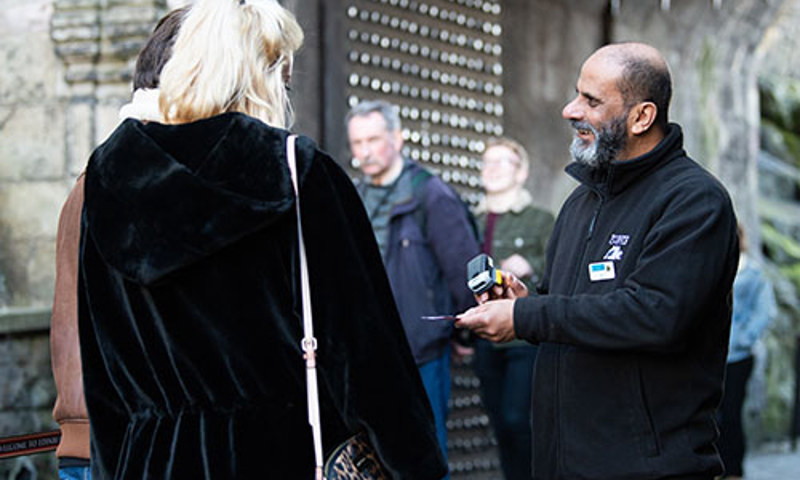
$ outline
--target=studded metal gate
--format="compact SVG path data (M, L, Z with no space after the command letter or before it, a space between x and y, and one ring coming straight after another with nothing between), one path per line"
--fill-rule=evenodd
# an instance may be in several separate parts
M499 2L479 0L354 0L344 2L347 105L351 106L365 99L384 99L398 106L403 124L404 154L424 165L454 187L465 202L474 205L481 199L479 174L481 154L489 137L503 135L502 48L500 42L502 9ZM501 478L496 452L496 443L491 434L488 418L482 407L477 381L468 362L455 361L453 367L453 384L448 431L449 462L453 478L468 479Z
M479 0L431 0L424 2L405 0L361 0L348 2L346 7L348 72L347 85L348 104L352 106L360 100L382 98L398 105L404 126L405 154L425 165L458 190L466 201L474 205L480 198L479 181L480 156L488 137L502 135L503 97L500 35L503 31L500 23L501 7L499 3Z

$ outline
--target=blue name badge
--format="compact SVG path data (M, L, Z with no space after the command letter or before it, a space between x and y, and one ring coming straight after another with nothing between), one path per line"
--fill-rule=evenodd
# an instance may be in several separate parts
M599 262L588 264L590 280L593 282L598 281L610 280L615 278L615 274L614 263L611 261L607 261L603 262Z

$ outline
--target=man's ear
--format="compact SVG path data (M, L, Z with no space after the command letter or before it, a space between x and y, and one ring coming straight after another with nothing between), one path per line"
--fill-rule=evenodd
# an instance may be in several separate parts
M637 104L632 108L628 119L631 124L629 130L632 135L641 135L647 132L651 127L655 121L658 111L657 107L654 102L646 101Z

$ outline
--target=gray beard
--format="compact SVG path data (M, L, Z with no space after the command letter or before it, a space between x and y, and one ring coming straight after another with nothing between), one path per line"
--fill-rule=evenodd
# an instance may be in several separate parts
M599 131L586 122L571 121L573 128L591 130L595 140L589 147L584 146L582 140L575 135L570 146L570 153L574 161L594 169L606 168L613 161L626 146L626 128L627 112L605 125Z

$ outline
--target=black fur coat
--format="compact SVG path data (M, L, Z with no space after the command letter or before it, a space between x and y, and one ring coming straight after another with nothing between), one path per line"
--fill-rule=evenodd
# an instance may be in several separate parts
M241 114L226 114L189 124L173 126L127 120L93 154L87 170L81 240L80 331L86 397L92 428L92 457L94 478L221 479L248 478L311 479L314 465L311 430L307 422L305 372L300 345L302 334L294 195L285 156L286 132ZM308 138L299 137L297 147L303 226L307 250L318 353L323 442L327 453L354 431L365 429L395 479L439 479L447 472L435 438L431 411L405 338L371 228L358 196L344 172Z

